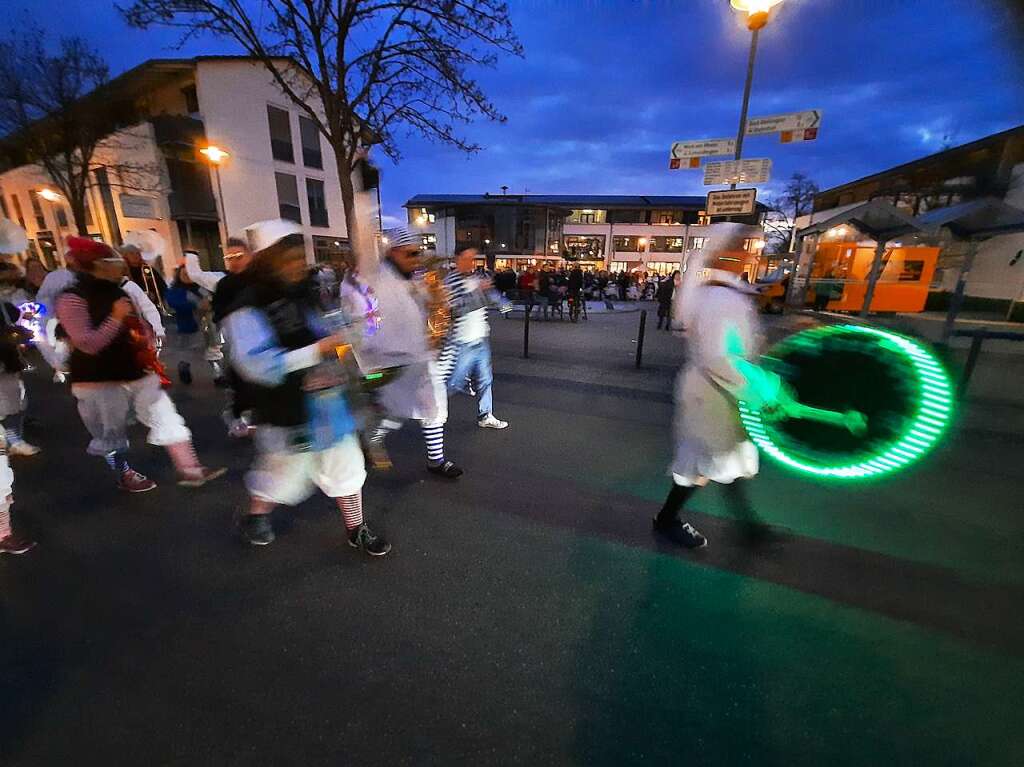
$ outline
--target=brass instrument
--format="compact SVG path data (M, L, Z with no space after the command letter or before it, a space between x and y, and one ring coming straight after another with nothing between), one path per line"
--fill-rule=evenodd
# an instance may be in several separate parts
M423 280L427 295L427 308L426 329L428 344L431 349L438 349L451 330L452 324L452 313L447 292L443 284L436 258L432 263L428 264L427 270L424 274Z

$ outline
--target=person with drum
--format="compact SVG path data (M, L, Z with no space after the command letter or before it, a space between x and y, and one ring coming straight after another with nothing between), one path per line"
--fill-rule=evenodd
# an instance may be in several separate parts
M736 401L742 400L767 412L777 405L782 386L778 377L754 364L760 340L760 328L753 297L757 289L735 273L702 266L714 262L716 252L727 250L734 241L742 240L744 227L738 224L716 224L707 247L689 258L681 286L673 298L672 323L675 328L685 330L688 343L688 358L678 378L675 395L675 451L671 469L673 484L659 514L654 519L654 529L659 535L688 548L705 547L708 539L691 524L680 520L680 512L695 492L710 482L720 483L748 542L766 539L768 530L753 510L746 495L745 481L757 475L759 466L757 449L743 430Z

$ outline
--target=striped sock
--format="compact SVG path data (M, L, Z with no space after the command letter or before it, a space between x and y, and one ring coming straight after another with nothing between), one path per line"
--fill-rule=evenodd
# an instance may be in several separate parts
M342 514L346 529L350 531L360 526L363 522L362 497L361 491L350 495L336 498L336 502Z
M130 469L126 459L122 453L116 451L112 451L104 456L106 463L113 472L119 476Z
M191 441L187 441L165 446L167 452L179 474L183 476L196 472L202 468Z
M404 422L385 418L377 426L372 432L370 437L370 441L376 443L381 443L391 431L399 430Z
M5 502L0 505L0 540L4 539L12 534L10 509L12 504Z
M444 424L433 426L422 425L422 430L426 445L428 462L435 465L441 464L444 460Z

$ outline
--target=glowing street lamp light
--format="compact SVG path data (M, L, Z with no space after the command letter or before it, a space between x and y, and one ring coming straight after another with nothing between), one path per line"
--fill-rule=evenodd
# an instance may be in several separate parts
M747 24L748 28L752 31L761 29L767 24L770 11L775 6L781 3L784 0L731 0L731 4L734 9L748 13Z
M47 201L53 203L60 201L62 198L60 194L53 190L48 188L43 188L37 191L38 196Z
M222 164L230 155L228 152L214 145L211 145L199 150L200 154L202 154L215 166Z

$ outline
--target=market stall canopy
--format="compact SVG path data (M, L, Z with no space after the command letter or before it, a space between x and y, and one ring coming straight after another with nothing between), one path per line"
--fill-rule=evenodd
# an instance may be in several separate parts
M982 239L1024 231L1024 211L993 197L986 197L927 212L918 217L917 221L929 229L947 228L958 239Z
M840 225L850 225L855 227L866 236L879 242L886 242L894 238L914 233L924 233L931 232L932 228L904 213L891 204L882 200L876 199L848 209L832 217L809 226L797 233L801 236L820 234Z

